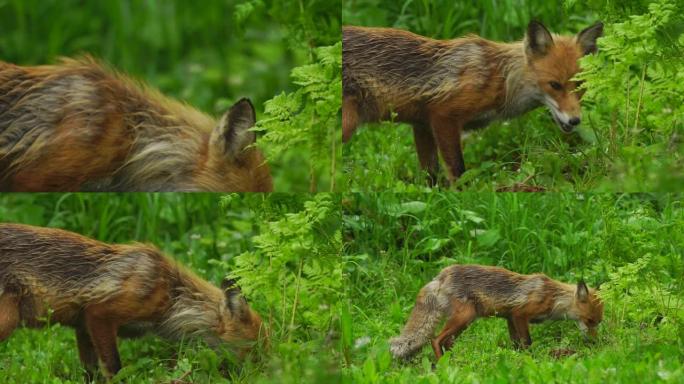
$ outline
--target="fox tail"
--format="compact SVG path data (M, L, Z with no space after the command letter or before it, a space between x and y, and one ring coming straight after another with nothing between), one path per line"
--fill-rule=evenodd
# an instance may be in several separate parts
M398 359L409 359L434 337L434 332L436 327L445 314L448 307L448 300L439 292L441 283L439 280L435 279L422 288L417 298L416 303L410 316L400 335L397 337L390 339L390 351L393 356Z

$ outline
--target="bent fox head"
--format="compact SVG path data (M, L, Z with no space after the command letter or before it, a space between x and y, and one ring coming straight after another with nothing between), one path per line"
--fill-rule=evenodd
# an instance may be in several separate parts
M223 282L221 287L225 295L225 306L221 307L219 323L216 332L218 337L221 341L234 347L239 358L243 358L256 346L260 343L266 347L268 343L268 336L260 316L250 308L239 287L235 284L235 280L226 278Z
M582 333L592 338L595 338L597 334L597 328L603 317L603 304L594 289L589 289L584 282L580 281L577 285L575 296L574 314L578 323L580 329Z
M232 106L222 117L212 133L209 141L208 156L204 165L197 174L193 182L207 190L220 191L229 191L239 189L244 191L259 192L270 192L273 187L269 168L261 152L252 145L256 142L256 134L250 130L256 122L255 110L249 99L243 98Z
M525 52L529 69L532 74L536 75L536 79L543 103L549 108L556 123L563 132L568 133L572 132L581 122L581 115L580 100L583 92L578 89L579 82L572 79L580 70L578 61L582 56L597 52L596 39L602 35L603 29L603 24L599 22L583 30L577 35L573 37L552 35L544 25L535 21L531 21L528 26L525 41Z

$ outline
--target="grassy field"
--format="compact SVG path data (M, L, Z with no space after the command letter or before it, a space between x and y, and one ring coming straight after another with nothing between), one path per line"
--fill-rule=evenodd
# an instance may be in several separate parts
M527 382L531 383L680 382L684 381L684 289L682 277L684 273L684 202L681 195L538 194L450 193L435 192L430 194L357 194L346 198L343 231L345 237L353 323L343 328L354 352L343 368L344 375L353 383L488 383ZM592 287L600 286L600 294L606 305L596 344L585 343L576 324L570 321L548 322L531 327L532 347L526 351L516 351L510 342L505 321L496 318L476 320L456 341L453 348L433 367L434 355L428 346L412 361L405 363L394 361L389 354L388 339L399 334L414 304L417 292L443 268L456 263L472 263L501 266L520 273L542 272L557 280L574 283L582 278Z
M275 118L265 107L266 102L284 93L293 93L303 87L293 72L295 68L316 65L315 48L335 45L340 39L339 2L333 1L323 3L312 0L292 1L240 1L206 0L199 2L176 0L112 0L98 1L60 0L0 0L0 60L23 65L54 64L60 57L95 56L118 70L159 89L165 95L181 100L210 115L221 116L235 101L248 96L257 108L257 121ZM339 133L339 121L312 127L291 123L279 115L285 126L277 133L281 136L295 130L300 133L296 143L291 136L279 140L289 145L290 151L277 151L273 142L262 138L260 147L266 152L273 173L275 191L330 191L334 169L330 163L339 162L339 150L332 151L332 132ZM307 142L310 131L317 132L316 145Z
M140 339L119 340L123 368L112 382L241 383L339 382L339 353L335 339L328 336L336 334L341 274L339 259L339 210L332 195L283 195L139 194L0 195L0 221L65 228L103 241L129 243L135 241L152 243L206 279L217 284L229 273L240 276L240 285L250 304L264 319L271 333L271 351L257 363L233 364L229 354L215 351L196 341L172 342L150 335ZM18 329L7 341L0 343L0 383L82 383L83 372L79 360L73 330L57 325L38 330ZM300 297L300 289L319 292Z
M581 75L587 91L583 98L582 125L571 135L562 134L546 109L541 108L508 122L498 122L466 138L463 143L466 172L451 189L468 191L523 190L548 191L679 191L684 187L684 146L681 139L684 126L682 105L684 62L684 35L681 3L664 1L627 1L619 4L591 1L541 1L537 0L469 3L438 0L424 1L355 0L344 2L342 16L344 25L383 26L404 29L432 38L449 39L472 33L497 41L515 41L523 38L527 24L532 17L541 21L555 33L572 35L600 19L606 24L604 37L599 40L599 54L581 61L586 73ZM425 173L420 170L410 126L391 122L363 125L343 148L344 171L348 188L354 191L428 191Z

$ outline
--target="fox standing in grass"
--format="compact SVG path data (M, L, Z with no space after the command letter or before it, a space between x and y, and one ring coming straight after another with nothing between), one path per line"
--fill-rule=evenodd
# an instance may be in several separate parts
M38 327L50 322L75 327L80 358L86 369L89 381L96 372L99 359L108 377L114 376L121 367L117 344L117 334L132 336L151 331L172 339L195 337L216 348L224 344L234 348L239 357L245 355L260 337L265 337L261 319L249 306L238 288L229 280L222 289L215 287L161 254L156 248L144 245L108 245L67 231L12 224L0 224L0 341L7 339L17 326Z
M596 40L602 34L603 26L600 22L572 37L553 35L540 23L533 21L528 25L526 38L522 41L513 43L494 42L472 35L451 40L435 40L397 29L347 26L343 28L343 140L347 142L360 123L377 121L390 118L392 112L396 113L396 121L412 123L416 149L421 166L429 172L431 183L435 182L439 164L437 154L437 147L447 167L449 182L457 179L465 170L461 146L462 130L486 126L492 120L512 118L545 104L562 131L571 132L580 122L580 93L573 78L579 71L578 58L597 51Z
M0 61L0 190L27 191L214 191L218 192L247 191L270 191L272 187L270 172L260 151L253 147L256 137L250 129L255 123L255 112L250 100L241 99L218 121L186 105L167 98L156 92L108 70L91 58L77 60L66 59L58 66L20 67Z
M602 320L604 306L593 289L589 289L583 282L573 285L555 281L542 274L522 275L502 268L476 265L455 265L443 269L437 277L421 289L414 308L400 336L390 340L390 350L394 357L406 359L411 357L430 341L437 359L443 355L443 348L450 349L455 338L477 318L495 316L507 319L510 338L516 347L527 348L532 342L529 332L529 323L535 323L550 319L569 319L577 321L581 330L592 337L596 337L596 328ZM447 319L443 330L434 338L434 329L443 318Z

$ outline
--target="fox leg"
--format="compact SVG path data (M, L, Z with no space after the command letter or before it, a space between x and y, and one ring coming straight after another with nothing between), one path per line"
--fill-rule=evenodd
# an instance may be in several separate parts
M520 344L520 340L514 324L512 318L508 317L507 320L508 330L511 341L512 341L515 348L519 348Z
M428 182L430 186L436 185L439 165L435 140L430 126L418 123L414 123L413 126L414 140L420 164L422 169L428 171Z
M461 146L461 124L451 118L440 116L433 116L430 120L430 124L443 159L446 164L448 172L448 178L450 183L456 180L465 172L465 168Z
M14 294L6 293L2 293L0 296L0 341L7 339L20 323L19 303L18 299Z
M529 323L527 318L523 316L513 316L512 319L513 325L517 334L518 338L518 344L521 348L526 349L531 345L532 341L529 332Z
M94 380L97 373L98 363L98 358L89 334L85 326L81 325L76 327L76 336L79 354L79 357L86 371L85 376L86 382L90 383Z
M100 316L94 311L86 310L85 317L85 325L90 336L90 340L99 360L103 363L108 378L113 377L121 368L120 358L117 347L117 335L118 325L113 322L110 317L105 314Z
M454 339L460 335L476 317L477 315L475 307L471 303L452 302L453 310L443 329L437 337L432 340L432 347L438 361L443 354L443 347L451 348Z
M343 100L342 117L342 121L343 133L342 134L343 142L348 142L358 126L358 109L356 97L351 96L347 96Z

